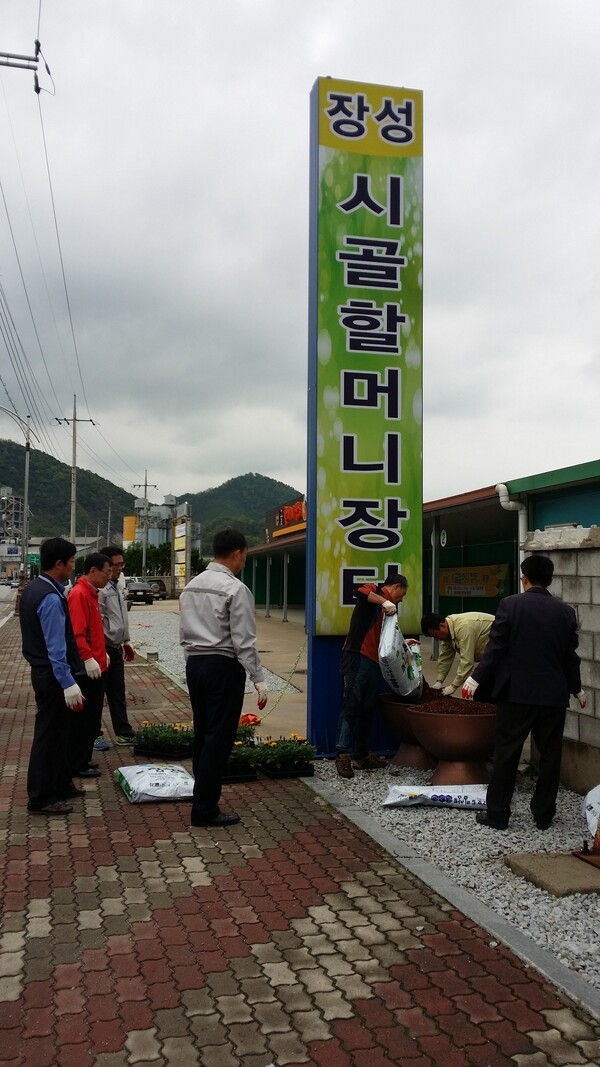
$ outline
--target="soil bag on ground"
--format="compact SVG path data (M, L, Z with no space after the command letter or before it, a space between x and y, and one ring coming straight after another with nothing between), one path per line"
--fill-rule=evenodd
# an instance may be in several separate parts
M194 779L182 765L163 764L144 764L117 768L114 773L115 780L122 788L130 802L137 803L164 800L178 800L191 798L193 794Z
M382 806L397 807L417 805L438 806L483 809L486 805L487 784L466 785L394 785L389 787L388 795L382 802Z
M582 813L586 819L590 834L596 835L600 813L600 784L588 792L582 801Z

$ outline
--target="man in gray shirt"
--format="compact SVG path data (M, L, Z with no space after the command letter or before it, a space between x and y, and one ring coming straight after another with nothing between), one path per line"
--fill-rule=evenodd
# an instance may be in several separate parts
M214 559L203 572L188 583L180 595L180 641L186 657L186 675L194 722L193 770L195 779L191 818L192 826L227 826L239 822L238 813L221 813L219 807L223 774L234 743L243 704L247 671L257 691L259 708L263 708L267 701L267 688L256 646L255 604L251 592L238 578L247 557L247 541L239 531L227 529L216 534L213 543Z

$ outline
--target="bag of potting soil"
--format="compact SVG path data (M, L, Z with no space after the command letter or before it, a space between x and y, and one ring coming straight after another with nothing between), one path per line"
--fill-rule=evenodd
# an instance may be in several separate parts
M194 779L182 765L162 764L144 764L117 768L114 773L115 780L122 788L131 803L140 803L162 800L179 800L193 797Z
M382 802L382 806L391 807L400 807L418 805L445 807L472 808L482 809L486 806L487 784L464 784L462 785L441 785L437 786L425 785L394 785L389 787L388 794Z
M421 647L419 641L412 639L405 640L401 631L397 615L390 615L383 618L378 653L380 669L385 680L393 692L401 696L414 695L416 700L421 694L423 685Z
M597 786L590 790L582 801L582 813L586 819L590 834L595 835L597 831L600 814L600 786Z

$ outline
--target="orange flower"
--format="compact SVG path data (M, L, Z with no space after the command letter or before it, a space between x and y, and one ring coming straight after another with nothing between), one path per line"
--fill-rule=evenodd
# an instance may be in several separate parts
M241 726L248 726L255 725L259 724L261 720L256 714L250 713L246 713L240 717L239 724Z

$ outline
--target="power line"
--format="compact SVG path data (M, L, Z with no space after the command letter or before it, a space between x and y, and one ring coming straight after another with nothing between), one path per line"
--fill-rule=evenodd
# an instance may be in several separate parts
M14 372L27 408L35 412L36 424L41 436L44 436L43 422L39 408L33 396L20 353L21 351L24 361L28 363L26 356L12 318L6 299L3 287L0 282L0 328ZM53 451L46 435L47 446L49 451Z
M73 346L84 399L89 416L89 405L84 385L79 354L75 333L67 284L58 225L47 147L41 104L38 95L38 108L47 174L55 232L67 309Z
M44 366L58 407L60 407L59 401L54 388L46 362L32 308L27 287L20 260L8 207L5 196L1 179L0 182L0 189L15 255L24 292L34 331Z
M30 225L31 231L37 254L38 262L43 280L48 304L52 318L57 342L62 355L66 373L71 380L71 377L65 354L51 297L43 261L35 227L21 162L19 151L3 81L2 85L5 107L14 151ZM53 388L53 383L48 371L48 367L44 363L51 388ZM71 392L75 391L71 381ZM57 405L61 406L57 399Z
M77 369L83 395L89 418L81 421L89 421L96 429L96 424L92 418L84 382L80 357L75 332L59 230L49 156L41 105L39 98L40 88L36 73L34 77L34 86L38 99L38 110L46 170L59 259L73 347L76 359ZM2 189L2 194L16 257L36 337L44 365L57 406L60 410L60 402L56 393L45 359L40 339L35 322L19 258L15 239L5 198ZM40 54L44 60L45 68L50 78L52 77L49 68L42 51L39 39L40 33L42 0L39 0L37 37L35 43L35 57L30 58L36 63ZM119 477L116 473L90 446L86 448L82 445L87 453L91 456L114 477ZM17 157L28 210L39 258L41 263L41 259L35 233L19 159L17 151ZM114 448L98 429L103 440L122 464L134 473L133 469ZM46 280L43 264L41 264L47 294L53 318L56 326L56 322ZM21 371L21 392L26 388L26 380L16 354L16 359ZM60 425L62 420L55 416L51 416ZM19 378L14 362L12 367ZM21 346L25 360L27 360L22 344ZM57 335L60 343L60 337L57 329ZM41 395L46 406L45 398ZM27 361L30 371L31 367Z

